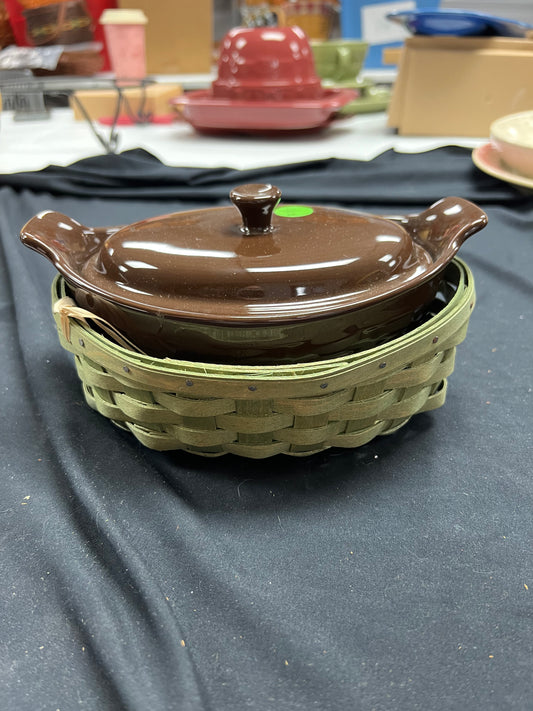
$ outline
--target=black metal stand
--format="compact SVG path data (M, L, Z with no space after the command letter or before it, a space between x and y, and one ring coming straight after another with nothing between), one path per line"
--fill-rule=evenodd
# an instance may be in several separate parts
M41 120L50 117L45 102L45 97L66 97L75 104L88 124L93 134L107 153L115 153L118 147L119 138L117 128L120 115L125 112L130 120L136 124L148 124L153 116L146 110L146 87L156 82L149 78L140 80L136 83L126 83L112 79L98 79L74 77L58 77L42 78L33 76L31 72L19 71L0 72L0 88L3 109L14 111L14 121ZM86 108L75 92L82 90L90 90L115 89L117 96L117 100L108 135L97 129ZM131 88L141 88L141 98L138 110L134 112L125 90Z

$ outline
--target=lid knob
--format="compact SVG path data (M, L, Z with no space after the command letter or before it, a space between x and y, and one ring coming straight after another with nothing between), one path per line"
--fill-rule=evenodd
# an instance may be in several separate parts
M241 214L242 220L241 232L246 235L256 235L268 233L273 230L271 222L273 211L281 197L281 191L276 187L270 184L247 184L234 188L230 193L230 198Z

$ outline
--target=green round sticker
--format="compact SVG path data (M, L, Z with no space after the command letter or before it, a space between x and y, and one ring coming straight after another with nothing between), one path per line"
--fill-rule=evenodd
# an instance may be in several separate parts
M280 217L303 217L309 215L313 213L313 209L311 207L300 205L284 205L274 208L274 214Z

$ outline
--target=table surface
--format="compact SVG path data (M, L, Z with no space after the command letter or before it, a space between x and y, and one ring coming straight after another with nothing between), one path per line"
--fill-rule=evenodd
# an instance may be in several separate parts
M533 195L479 172L469 150L478 140L401 138L386 128L384 115L354 117L317 136L288 141L198 137L186 124L119 128L121 155L104 155L88 126L61 109L47 121L22 124L0 115L0 549L0 707L9 711L171 711L231 711L248 708L258 711L428 711L525 711L531 707L533 643L533 519L532 439ZM255 461L229 455L211 460L181 451L150 451L85 403L73 359L59 344L51 313L50 286L56 269L40 255L23 248L17 236L27 218L51 208L89 225L122 224L174 211L228 203L229 188L248 181L278 184L285 200L397 215L417 212L447 194L475 200L488 213L489 225L462 245L460 254L474 274L477 298L465 340L458 347L444 407L416 415L398 431L354 449L333 449L302 459L281 456Z
M421 152L444 145L459 145L473 148L487 141L486 137L467 139L459 137L414 137L398 136L393 129L387 127L384 112L350 117L333 123L325 130L318 133L284 138L267 138L224 136L208 136L199 134L187 123L180 121L171 124L153 125L118 126L119 151L142 147L170 166L191 166L211 168L225 167L244 169L329 158L369 160L389 149L405 152ZM71 110L66 108L52 110L48 119L36 121L15 121L9 112L0 115L0 173L7 173L40 169L52 164L66 166L74 161L103 152L102 147L85 121L74 121ZM106 138L109 134L109 128L95 123L95 128Z

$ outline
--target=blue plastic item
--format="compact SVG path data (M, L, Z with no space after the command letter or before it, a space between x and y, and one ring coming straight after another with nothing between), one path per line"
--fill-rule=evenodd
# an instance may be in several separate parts
M387 13L395 9L395 3L390 0L348 0L342 0L340 10L340 28L342 37L348 39L362 39L368 42L369 46L364 65L365 68L384 68L382 58L384 48L401 46L403 39L400 35L393 41L379 42L372 33L371 37L365 36L364 15L370 10L375 10L378 15L382 12L382 23L387 24ZM438 8L441 0L420 0L425 8Z
M417 35L425 35L480 36L491 35L513 37L524 37L528 31L533 30L533 25L517 21L497 17L487 14L457 9L442 10L436 9L420 9L408 11L394 11L387 14L388 19L401 25L411 33Z

